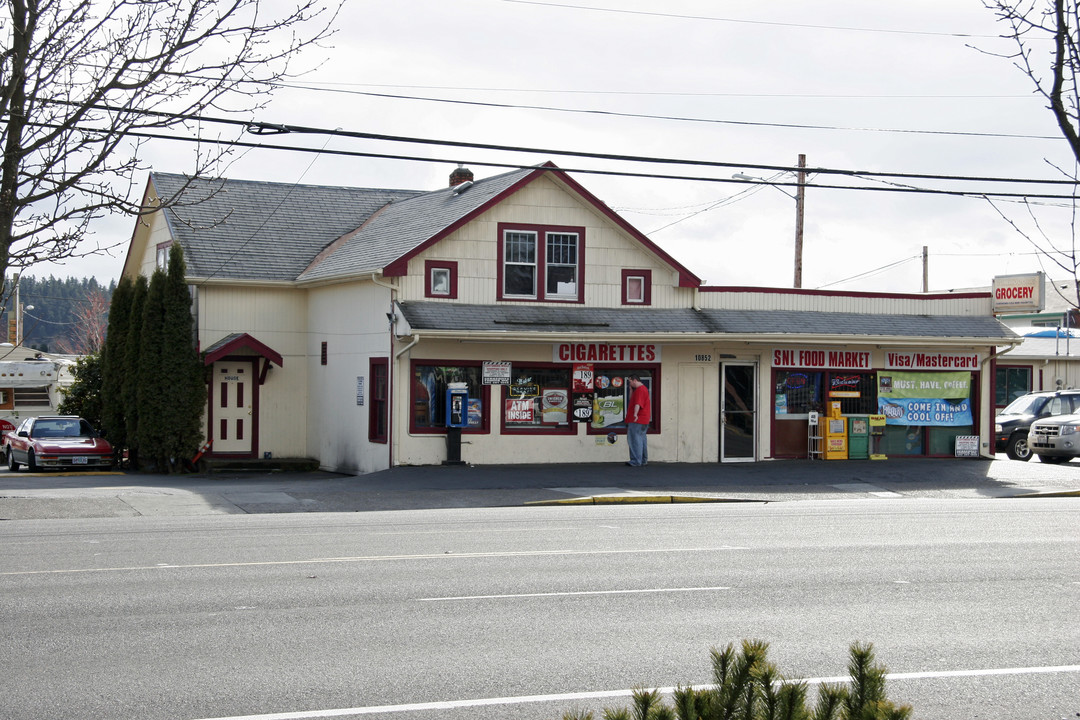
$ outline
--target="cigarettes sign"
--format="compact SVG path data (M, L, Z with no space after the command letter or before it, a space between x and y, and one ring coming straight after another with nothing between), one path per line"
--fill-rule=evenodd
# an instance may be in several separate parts
M1043 310L1045 302L1044 276L1042 272L1025 275L996 276L993 281L993 312L997 314L1008 312L1029 311L1038 312Z

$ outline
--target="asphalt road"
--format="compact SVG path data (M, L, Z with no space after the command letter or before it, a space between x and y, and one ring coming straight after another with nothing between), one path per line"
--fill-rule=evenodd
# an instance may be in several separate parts
M1 716L14 720L51 718L169 720L371 717L397 720L558 719L568 709L624 705L629 688L708 682L708 648L752 637L771 642L773 659L788 676L816 679L844 675L849 643L869 640L890 672L889 697L913 704L922 719L995 718L1054 720L1080 715L1080 554L1080 508L1075 497L984 499L846 493L827 500L706 504L432 509L338 513L216 514L27 520L0 523Z

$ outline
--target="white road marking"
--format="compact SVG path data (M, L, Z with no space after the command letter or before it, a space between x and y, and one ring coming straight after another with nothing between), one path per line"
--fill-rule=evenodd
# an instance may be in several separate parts
M873 496L886 498L902 497L899 493L893 492L872 484L864 482L833 484L832 487L839 490L847 492L866 493Z
M0 572L0 576L11 576L135 571L273 566L413 560L457 559L578 556L716 552L750 549L742 546L720 546L714 547L658 549L585 550L577 551L538 551L455 553L448 551L436 554L358 556L330 558L318 558L294 560L237 562L190 564L161 564L146 566L65 569Z
M730 587L718 586L714 587L664 588L643 589L559 592L491 595L435 597L425 598L416 598L416 601L425 602L523 598L584 596L597 595L641 594L656 593L699 592L730 590Z
M201 720L316 720L324 718L441 710L451 710L500 705L508 706L547 702L569 703L585 700L631 697L633 689L560 694L507 697L361 707L208 718ZM901 673L890 673L885 678L890 681L1038 674L1080 673L1080 665L966 670ZM826 683L850 683L848 675L834 677L808 678L800 680L810 685ZM656 688L663 694L671 694L676 688ZM707 689L710 685L692 686L696 689Z

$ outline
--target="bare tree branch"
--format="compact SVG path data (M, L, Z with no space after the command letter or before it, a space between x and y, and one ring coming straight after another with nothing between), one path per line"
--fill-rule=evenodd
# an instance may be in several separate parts
M145 141L137 132L186 127L204 111L249 114L265 105L276 83L296 75L290 66L299 53L327 41L339 6L325 5L339 0L302 0L280 14L268 15L261 0L3 0L7 17L0 17L0 140L4 155L0 168L0 278L6 270L98 251L84 245L91 221L112 212L138 213L141 195L133 185L135 172L145 169L138 157ZM187 173L193 177L209 174L230 150L199 148ZM144 110L160 110L166 114L146 114Z

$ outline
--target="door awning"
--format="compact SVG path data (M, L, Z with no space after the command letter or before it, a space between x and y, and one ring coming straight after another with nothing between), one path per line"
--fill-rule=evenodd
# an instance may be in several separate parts
M278 352L246 333L233 333L212 344L205 350L204 363L208 366L219 360L232 356L259 356L283 368L283 358Z

